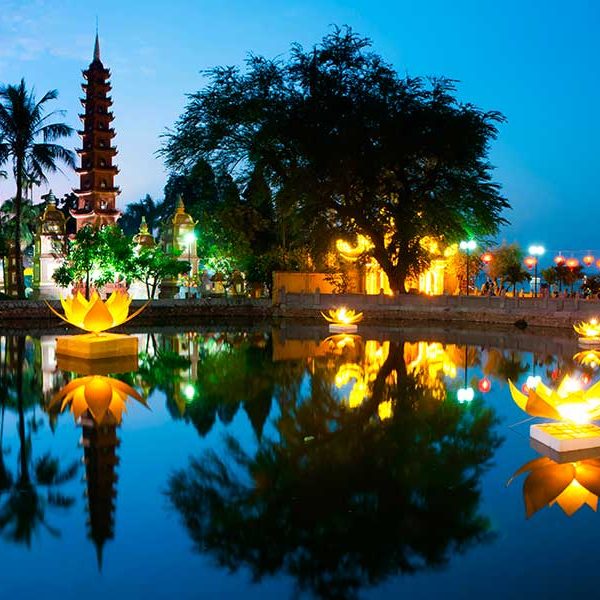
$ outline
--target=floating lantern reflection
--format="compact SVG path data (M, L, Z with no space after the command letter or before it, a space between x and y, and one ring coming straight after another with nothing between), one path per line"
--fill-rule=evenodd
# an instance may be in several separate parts
M78 420L88 412L97 424L111 423L120 424L123 414L126 410L126 405L128 398L132 398L147 407L145 399L133 388L127 384L119 380L99 375L92 375L75 379L66 385L54 395L49 405L50 410L60 405L61 413L69 404L74 417Z
M520 475L526 473L528 474L524 483L523 492L527 519L543 508L557 503L569 518L585 504L596 511L600 492L600 458L589 459L572 462L560 463L544 456L533 460L527 463L512 476L507 485Z
M600 324L597 318L593 318L588 321L581 321L573 325L574 329L579 335L579 343L584 346L593 345L600 345Z
M587 350L578 353L573 356L573 360L583 367L586 367L595 370L600 366L600 351L596 350Z
M358 328L358 323L362 320L363 316L362 312L357 313L355 310L344 307L333 309L329 309L327 314L321 312L322 316L329 322L329 330L332 332L343 333L347 332L349 333L356 332Z

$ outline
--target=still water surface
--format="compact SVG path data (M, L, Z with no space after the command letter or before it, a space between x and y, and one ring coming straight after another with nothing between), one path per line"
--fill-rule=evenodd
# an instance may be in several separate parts
M521 387L531 375L554 387L569 372L588 384L596 380L595 364L581 367L573 358L576 348L533 337L494 346L488 341L426 332L329 337L322 331L283 336L281 332L214 329L139 335L138 364L125 361L93 368L55 358L53 337L0 337L0 375L2 416L0 478L0 597L5 598L376 598L569 597L594 591L599 518L595 511L600 484L592 480L586 489L547 489L556 476L548 466L510 478L520 467L542 455L530 446L528 417L511 401L507 379ZM86 399L101 397L112 384L110 406L85 405ZM524 492L537 497L536 512L527 518ZM459 388L473 388L473 401L457 402ZM89 376L109 376L119 384Z

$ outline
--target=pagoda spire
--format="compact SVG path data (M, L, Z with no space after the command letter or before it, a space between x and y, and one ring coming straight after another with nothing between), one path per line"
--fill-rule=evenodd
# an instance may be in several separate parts
M96 29L96 33L94 51L94 61L100 61L101 63L100 52L100 47L99 42L98 29Z

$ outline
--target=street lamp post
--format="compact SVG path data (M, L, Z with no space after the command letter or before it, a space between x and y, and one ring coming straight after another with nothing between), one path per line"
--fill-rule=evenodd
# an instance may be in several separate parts
M545 252L545 248L540 245L531 245L528 250L529 250L529 254L535 258L534 267L534 297L538 298L537 297L538 291L538 280L537 276L538 266L538 261L539 263L538 257L541 257Z
M469 264L470 252L474 250L477 246L475 240L470 240L466 241L460 241L460 249L466 252L466 295L469 296Z

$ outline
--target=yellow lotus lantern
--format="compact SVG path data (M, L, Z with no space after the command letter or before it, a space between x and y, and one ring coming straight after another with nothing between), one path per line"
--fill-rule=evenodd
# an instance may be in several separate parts
M75 379L65 386L54 395L49 405L50 410L57 407L59 403L61 413L69 403L75 419L79 419L88 412L97 424L120 424L123 414L126 410L126 405L128 398L132 398L147 407L146 401L134 388L119 380L99 375L92 375Z
M86 331L98 334L125 323L135 317L145 308L147 304L128 316L129 308L132 300L128 293L117 290L113 292L106 301L102 300L97 292L93 292L92 297L88 300L79 292L74 296L60 299L64 312L64 316L48 304L53 313L66 322Z
M574 329L579 335L579 343L584 346L593 345L600 345L600 324L597 318L593 318L588 321L581 321L573 325Z
M540 457L527 463L516 472L509 481L508 485L521 474L528 473L523 488L523 493L527 519L546 506L552 506L557 503L565 513L570 517L586 504L596 512L600 492L600 459L587 459L574 462L559 463L547 457Z
M560 452L600 447L600 427L590 423L600 417L600 382L585 390L577 379L566 375L556 390L551 390L540 381L532 380L534 384L525 394L518 390L509 379L509 385L512 398L519 407L531 416L548 418L559 422L532 425L530 431L531 437L546 446Z
M357 313L355 310L344 307L333 309L329 309L327 314L321 312L322 316L329 322L329 331L335 333L347 333L356 332L358 328L358 323L362 320L363 316L362 312Z
M77 336L62 336L57 339L57 354L72 356L90 359L137 355L137 338L121 334L105 333L109 329L122 325L138 315L146 307L147 303L129 316L129 308L132 300L128 293L120 291L114 291L107 300L103 301L95 291L88 301L79 291L75 296L60 299L65 315L62 315L49 304L51 311L62 320L90 333Z

